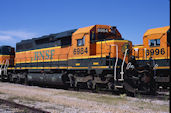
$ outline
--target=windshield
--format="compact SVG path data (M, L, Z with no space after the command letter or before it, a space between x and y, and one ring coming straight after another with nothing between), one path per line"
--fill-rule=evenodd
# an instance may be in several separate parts
M116 35L115 34L110 32L111 33L105 33L99 32L97 38L98 41L103 40L108 40L116 38Z

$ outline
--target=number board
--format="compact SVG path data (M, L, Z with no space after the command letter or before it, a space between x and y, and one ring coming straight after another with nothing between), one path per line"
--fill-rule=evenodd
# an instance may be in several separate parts
M75 48L73 49L73 53L74 55L78 55L87 54L88 52L87 46L86 48Z
M150 49L148 50L147 48L146 55L146 56L153 55L164 55L165 53L165 52L164 48L160 48L162 49Z

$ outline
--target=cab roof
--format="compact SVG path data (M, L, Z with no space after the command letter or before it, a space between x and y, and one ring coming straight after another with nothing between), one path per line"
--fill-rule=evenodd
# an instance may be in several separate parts
M154 34L160 34L167 33L167 32L170 28L170 26L166 26L164 27L156 28L147 30L144 34L144 36L146 36Z
M90 26L77 29L73 34L73 35L78 34L85 33L89 33L92 28L96 26L94 25Z

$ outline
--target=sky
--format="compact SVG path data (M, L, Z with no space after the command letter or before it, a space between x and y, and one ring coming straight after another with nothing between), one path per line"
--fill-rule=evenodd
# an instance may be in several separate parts
M68 30L75 29L92 25L98 24L116 26L123 38L132 41L133 44L143 44L143 35L148 29L166 26L170 25L170 0L0 0L0 45L9 45L15 47L16 43L22 40L34 38L49 34L56 33Z

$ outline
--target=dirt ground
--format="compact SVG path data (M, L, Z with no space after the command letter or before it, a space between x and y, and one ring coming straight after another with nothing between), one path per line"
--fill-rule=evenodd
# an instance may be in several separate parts
M166 100L142 99L141 96L138 98L128 97L125 95L115 96L117 95L109 95L92 93L84 92L69 91L60 89L42 88L35 86L26 86L17 84L13 84L5 83L0 82L0 98L6 99L17 102L18 103L36 107L53 113L169 113L169 102L166 98Z

